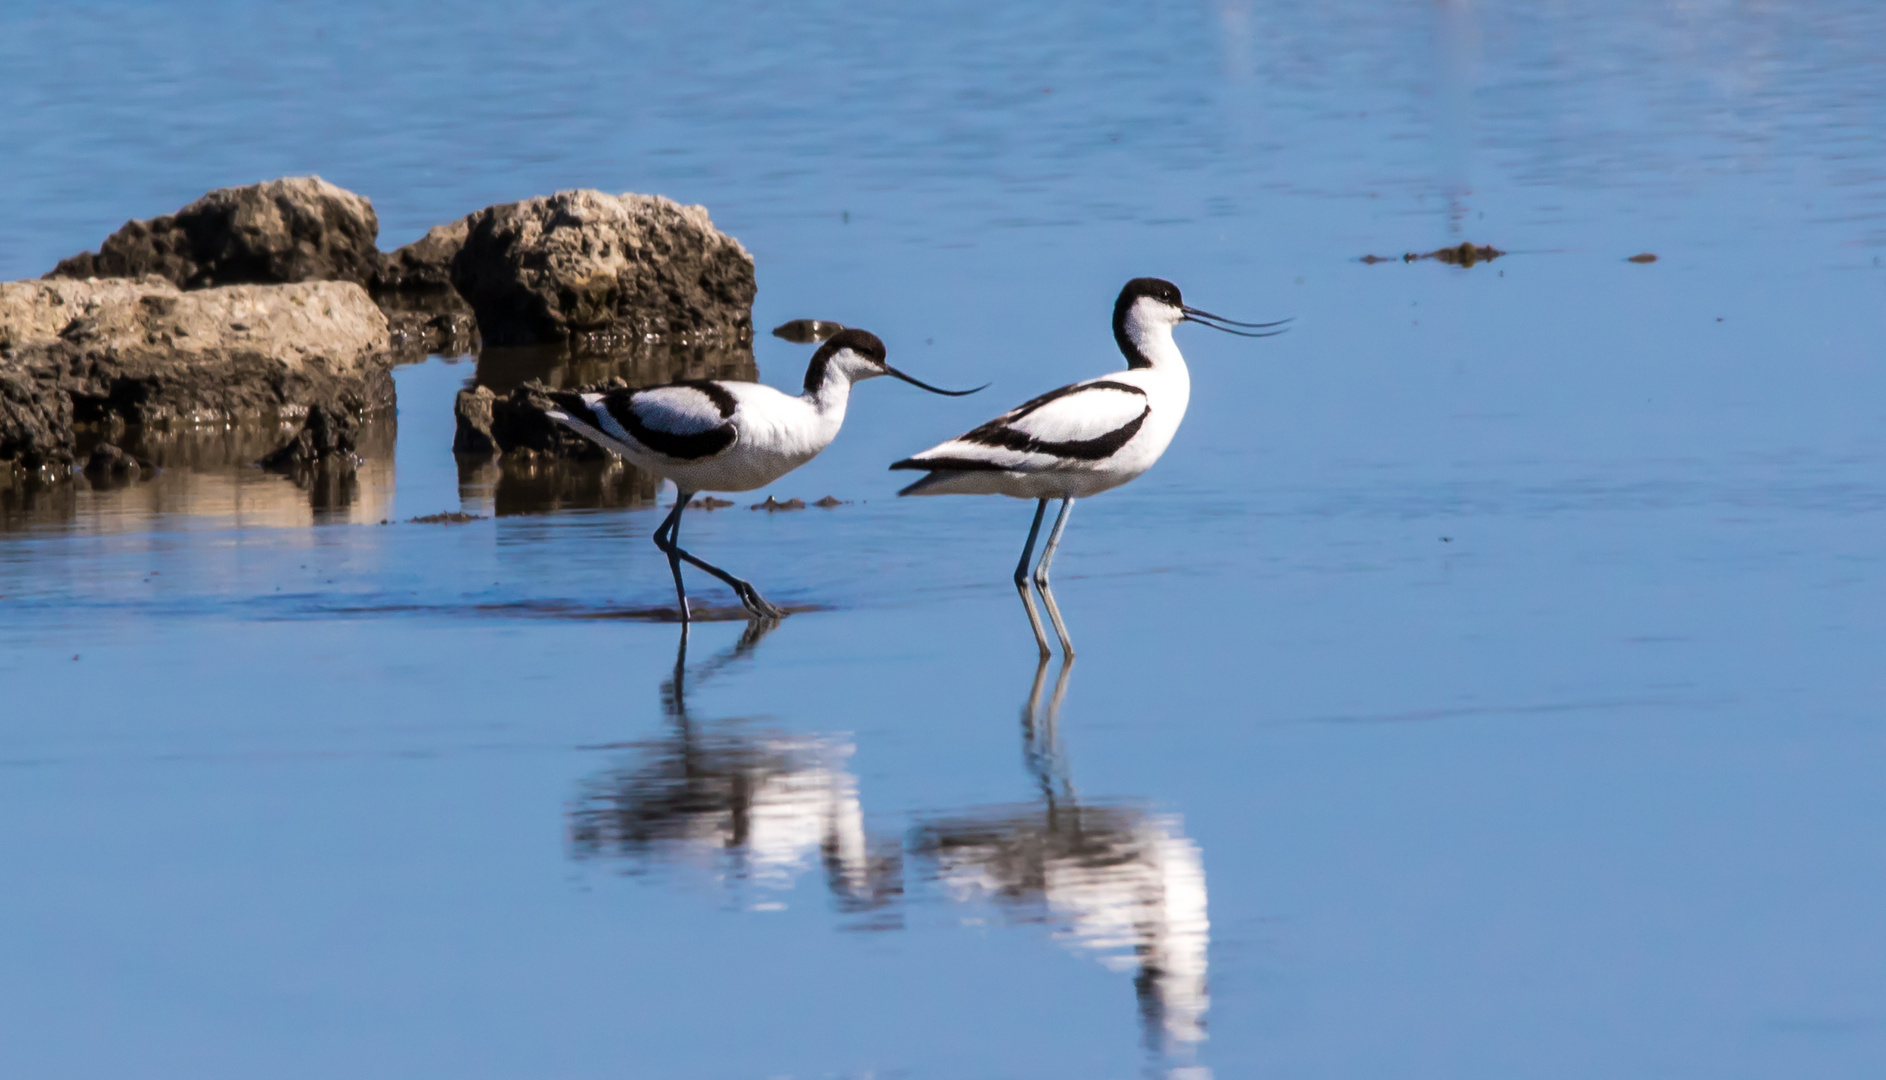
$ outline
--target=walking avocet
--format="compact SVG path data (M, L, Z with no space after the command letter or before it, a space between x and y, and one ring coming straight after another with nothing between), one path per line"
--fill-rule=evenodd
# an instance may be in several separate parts
M1288 319L1269 323L1237 322L1185 305L1177 286L1157 278L1137 278L1124 285L1115 304L1112 325L1115 339L1128 364L1128 370L1064 386L1035 398L972 431L893 464L892 469L924 470L928 475L900 491L900 495L993 494L1037 500L1037 508L1014 578L1043 657L1052 652L1028 588L1028 565L1049 500L1061 499L1060 510L1033 576L1065 654L1074 652L1049 584L1049 570L1075 499L1098 494L1137 478L1159 459L1178 429L1189 400L1189 374L1171 333L1177 324L1189 321L1248 338L1274 336Z
M673 509L652 537L670 563L682 622L691 619L680 564L686 561L727 583L753 617L775 619L785 614L748 583L682 549L678 543L679 521L690 500L699 492L743 492L766 486L815 457L833 441L842 426L852 383L886 374L934 393L955 396L976 392L944 390L922 382L886 364L886 348L877 336L862 330L844 328L826 340L810 360L800 396L793 396L758 383L722 380L688 380L655 387L592 393L550 393L555 405L547 415L640 468L675 483L678 495Z

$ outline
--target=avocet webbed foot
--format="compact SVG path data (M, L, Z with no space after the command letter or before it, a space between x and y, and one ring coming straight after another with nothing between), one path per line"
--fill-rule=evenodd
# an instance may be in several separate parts
M736 578L733 589L745 608L758 620L776 621L788 614L785 610L767 601L752 584Z

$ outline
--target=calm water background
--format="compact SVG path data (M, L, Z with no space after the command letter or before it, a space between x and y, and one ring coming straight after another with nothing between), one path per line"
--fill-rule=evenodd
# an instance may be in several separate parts
M313 171L374 199L387 249L481 205L586 185L701 201L758 259L758 325L811 315L869 327L920 378L996 386L960 403L872 383L834 448L775 492L853 501L832 512L691 515L691 545L811 612L744 646L736 623L697 627L678 689L675 626L590 616L664 601L653 507L506 516L458 527L374 523L493 503L450 455L451 395L472 369L440 358L400 370L397 442L370 461L350 510L319 513L287 481L235 469L167 472L161 496L80 491L0 532L0 1062L9 1076L1368 1077L1853 1077L1886 1069L1886 790L1886 9L1875 3L1303 4L379 5L14 3L0 10L0 275L22 277L216 186ZM885 464L1037 391L1117 364L1104 320L1121 280L1166 275L1196 304L1239 318L1297 318L1292 334L1260 343L1181 331L1198 393L1169 456L1140 483L1079 506L1056 570L1081 652L1051 732L1025 624L1007 582L1028 508L994 500L897 501ZM1120 872L1041 891L943 866L932 840L975 824L1019 850L1074 807L1134 842ZM691 761L700 776L771 776L750 835L731 841L717 797L643 817L646 835L582 839L605 811L674 795ZM1473 269L1356 261L1467 240L1514 253ZM796 384L805 348L763 340L762 378Z

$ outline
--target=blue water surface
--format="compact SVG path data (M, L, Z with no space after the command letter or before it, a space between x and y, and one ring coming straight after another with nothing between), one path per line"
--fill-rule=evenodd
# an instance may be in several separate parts
M283 1077L1857 1077L1886 1071L1886 229L1886 9L1872 2L1516 3L369 4L12 4L0 9L0 276L23 277L217 186L313 172L373 199L388 249L482 205L587 185L701 202L757 259L756 325L814 316L872 328L919 378L992 389L954 401L886 381L862 387L837 445L766 495L847 500L834 510L690 513L686 542L802 612L765 634L718 620L680 630L645 614L671 600L650 503L502 514L490 478L453 460L451 399L475 366L445 356L398 369L399 409L339 507L236 460L113 491L71 490L8 508L0 555L0 1064L9 1077ZM997 499L898 500L886 464L1044 389L1118 366L1105 319L1122 280L1168 276L1194 304L1241 319L1295 318L1289 335L1256 343L1180 328L1196 391L1184 429L1156 470L1075 510L1055 579L1080 658L1042 671L1009 578L1032 508ZM806 348L762 337L762 379L796 385ZM1509 253L1466 269L1399 257L1466 241ZM457 509L483 520L432 526L408 518Z

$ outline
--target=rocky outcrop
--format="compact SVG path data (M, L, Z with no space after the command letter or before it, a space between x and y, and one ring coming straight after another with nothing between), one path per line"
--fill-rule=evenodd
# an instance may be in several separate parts
M579 190L487 208L468 217L467 236L452 263L451 281L475 312L485 345L519 345L564 342L601 346L644 340L751 342L754 260L738 242L715 229L705 209L656 196Z
M366 285L381 272L382 258L376 247L378 220L369 200L311 175L212 191L174 213L143 221L131 221L105 240L97 252L85 252L62 261L47 277L69 278L161 276L185 290L226 285L345 281Z
M422 238L381 257L381 263L371 285L373 295L396 294L408 296L438 294L458 298L451 276L452 262L463 245L469 228L468 219L462 219L432 227Z
M432 228L420 239L383 256L381 267L369 290L388 316L394 348L418 357L431 353L466 355L479 348L473 311L451 284L451 264L462 245L469 225L464 218Z
M302 416L317 405L354 415L392 406L393 396L385 317L359 285L335 282L181 290L166 279L150 278L83 281L43 280L0 284L0 471L70 473L75 425L185 425Z
M489 455L501 451L492 432L496 396L489 387L480 386L458 391L454 401L455 427L453 450L454 454Z
M176 360L249 353L270 360L291 371L317 367L335 374L354 373L373 363L386 349L387 319L360 286L339 282L311 282L287 286L236 286L184 291L160 277L87 281L35 280L0 283L0 351L62 341L119 357L148 356Z
M15 364L0 355L0 487L17 474L69 473L74 461L73 405L69 397L60 391L56 378L41 370Z

